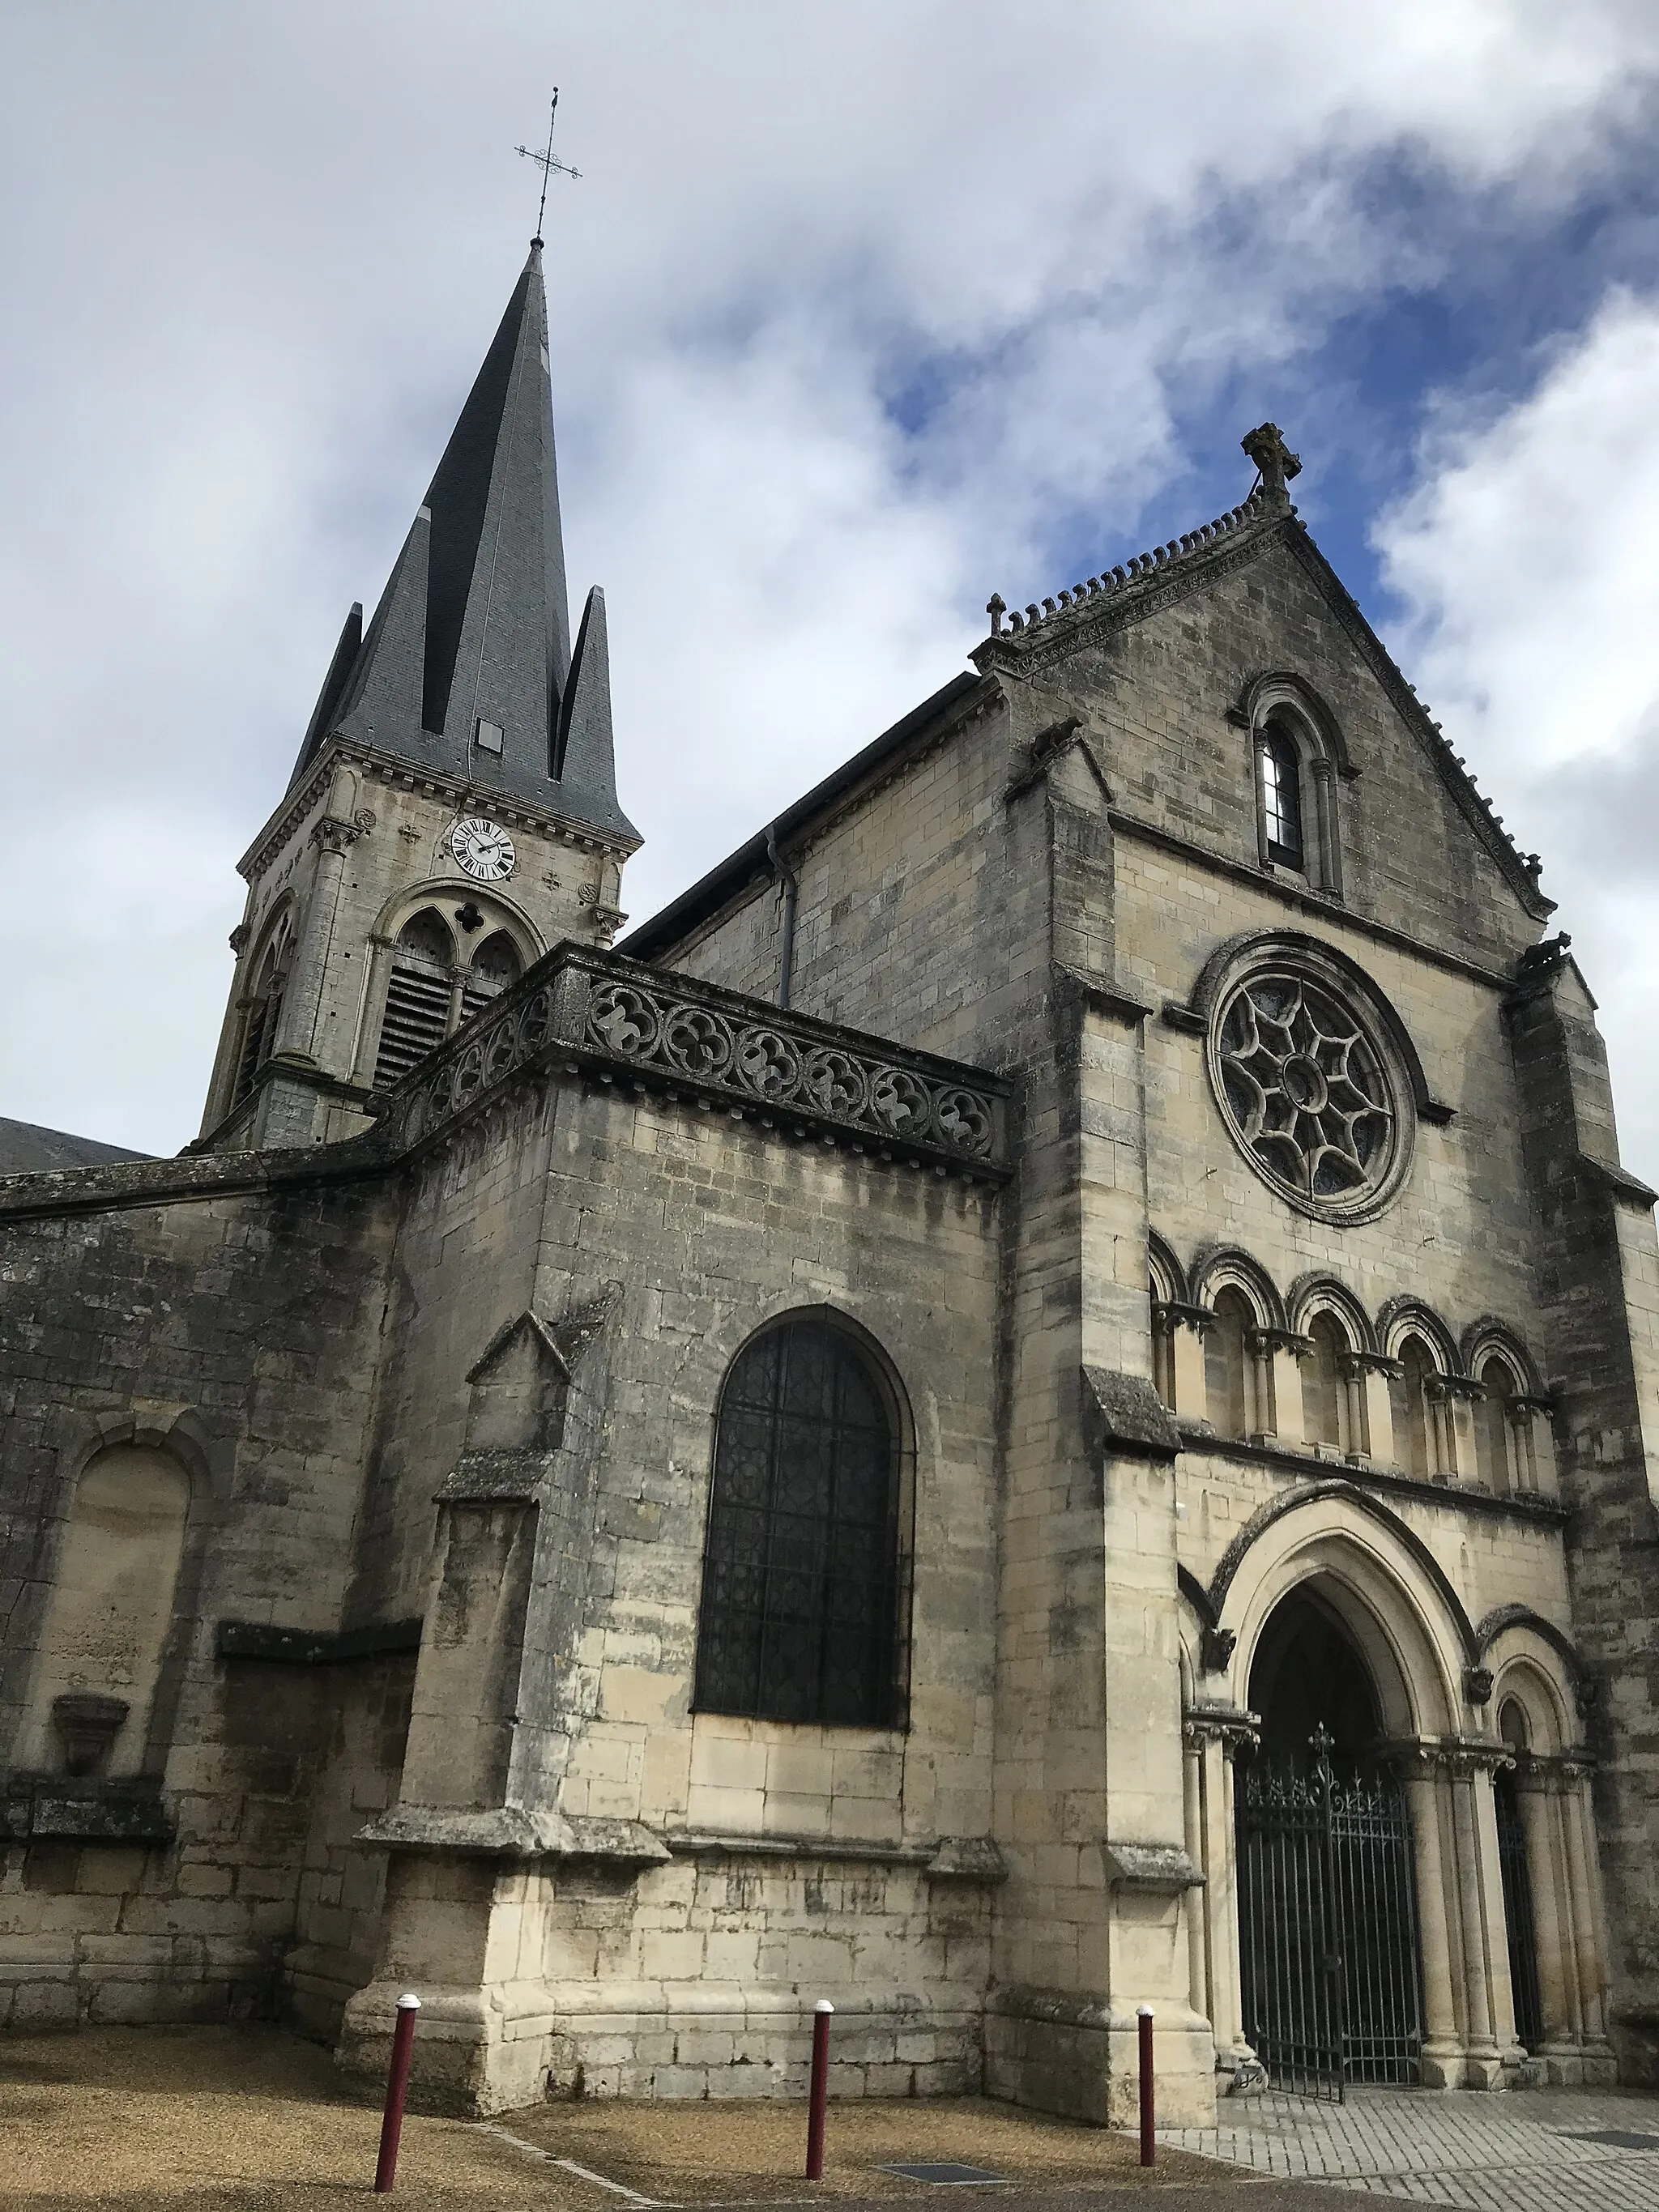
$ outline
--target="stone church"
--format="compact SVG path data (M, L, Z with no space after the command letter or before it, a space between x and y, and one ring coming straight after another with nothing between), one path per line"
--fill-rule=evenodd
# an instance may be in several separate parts
M623 871L641 837L617 796L603 596L568 613L539 250L532 250L371 622L351 610L287 787L240 863L249 893L201 1135L175 1159L139 1159L12 1123L0 1133L0 1449L4 1546L0 2016L13 2027L283 2016L374 2073L401 1990L420 1993L422 2094L483 2112L551 2095L799 2094L814 2000L833 2001L837 2090L891 2096L970 2088L1105 2123L1131 2109L1136 2007L1153 2006L1164 2114L1191 2121L1264 2079L1322 2094L1364 2081L1494 2089L1659 2075L1658 1273L1650 1192L1621 1167L1595 1006L1539 879L1299 521L1287 486L1300 465L1272 424L1244 438L1255 482L1227 514L990 623L959 672L620 945Z

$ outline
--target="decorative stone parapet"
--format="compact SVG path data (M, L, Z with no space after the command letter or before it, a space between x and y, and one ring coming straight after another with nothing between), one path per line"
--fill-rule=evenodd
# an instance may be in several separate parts
M684 976L653 969L617 956L562 945L390 1092L370 1102L385 1134L398 1150L422 1144L494 1093L515 1072L534 1064L667 1095L701 1108L717 1104L735 1117L883 1159L913 1158L974 1179L1002 1180L1006 1174L1003 1121L1006 1081L985 1071L893 1045Z

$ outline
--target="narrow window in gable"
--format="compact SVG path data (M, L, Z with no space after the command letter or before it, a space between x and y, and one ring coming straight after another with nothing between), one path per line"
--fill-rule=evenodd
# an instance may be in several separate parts
M1305 866L1300 759L1294 740L1281 728L1270 725L1259 737L1257 757L1267 859L1274 863L1298 870Z

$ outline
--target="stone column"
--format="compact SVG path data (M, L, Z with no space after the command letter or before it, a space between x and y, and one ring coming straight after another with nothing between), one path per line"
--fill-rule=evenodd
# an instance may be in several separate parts
M1574 1939L1573 1943L1586 2063L1586 2080L1604 2082L1614 2079L1611 2046L1607 2034L1607 1995L1608 1982L1605 1928L1589 1766L1580 1759L1563 1760L1561 1809Z
M1194 1707L1186 1717L1185 1735L1195 1794L1196 1838L1188 1846L1205 1877L1204 1887L1190 1895L1188 1906L1201 1932L1204 2002L1194 2001L1212 2023L1218 2067L1229 2074L1255 2059L1243 2025L1233 1760L1256 1742L1255 1716L1233 1708Z
M1306 1440L1299 1362L1315 1349L1311 1339L1285 1328L1264 1328L1250 1331L1246 1346L1255 1356L1259 1383L1266 1383L1266 1391L1258 1390L1259 1431L1255 1439L1296 1449Z
M1314 787L1316 819L1317 823L1318 877L1321 887L1340 894L1341 887L1340 843L1338 830L1333 762L1324 756L1316 756L1309 762Z
M1507 1410L1512 1425L1516 1464L1523 1472L1527 1486L1541 1495L1553 1498L1559 1492L1551 1401L1517 1396L1509 1401Z
M1188 1890L1182 1902L1187 1924L1188 1965L1188 2005L1194 2014L1215 2022L1212 1990L1212 1978L1208 1954L1207 1918L1201 1890ZM1183 1735L1183 1784L1184 1842L1188 1856L1200 1869L1205 1868L1203 1827L1203 1745L1189 1726Z
M1566 1893L1565 1852L1559 1833L1559 1777L1546 1762L1522 1753L1517 1758L1516 1790L1525 1842L1543 2030L1542 2050L1531 2055L1545 2059L1550 2081L1572 2086L1579 2079L1578 2059L1583 2028L1571 1918L1564 1919L1564 1905L1571 1911Z
M1415 1841L1417 1886L1422 1950L1424 2008L1423 2075L1427 2087L1462 2087L1463 2049L1455 1999L1443 1834L1449 1808L1448 1779L1442 1762L1427 1746L1408 1747L1403 1772Z
M1350 1389L1358 1402L1361 1419L1356 1425L1355 1436L1363 1438L1362 1455L1376 1466L1388 1467L1397 1463L1389 1381L1404 1372L1399 1361L1381 1353L1358 1350L1344 1355L1343 1371L1350 1379Z
M1201 1419L1206 1416L1207 1391L1203 1339L1214 1326L1214 1316L1208 1308L1177 1301L1158 1302L1153 1310L1154 1328L1163 1341L1166 1369L1172 1395L1171 1408L1184 1420Z
M1466 2086L1493 2089L1504 2086L1505 2073L1520 2063L1522 2053L1516 2039L1492 1773L1494 1764L1508 1763L1510 1753L1488 1744L1465 1741L1449 1753L1463 1966L1469 2029Z
M329 950L332 940L347 854L362 832L354 823L328 816L314 824L309 841L319 848L316 866L289 975L275 1049L276 1054L315 1065L319 1041L317 1030ZM343 1067L328 1073L344 1074Z
M1462 1481L1473 1482L1479 1480L1479 1455L1475 1428L1475 1407L1486 1395L1483 1387L1470 1378L1453 1377L1449 1395L1449 1416L1454 1438L1455 1466L1448 1471Z

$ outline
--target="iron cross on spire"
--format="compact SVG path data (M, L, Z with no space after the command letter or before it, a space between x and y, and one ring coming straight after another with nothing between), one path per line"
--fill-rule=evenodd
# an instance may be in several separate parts
M548 186L552 174L557 173L578 179L581 173L553 156L552 147L559 93L556 86L553 91L550 111L550 120L546 147L539 151L521 144L515 149L520 155L530 159L542 169L543 177L534 245L543 244L542 233Z

